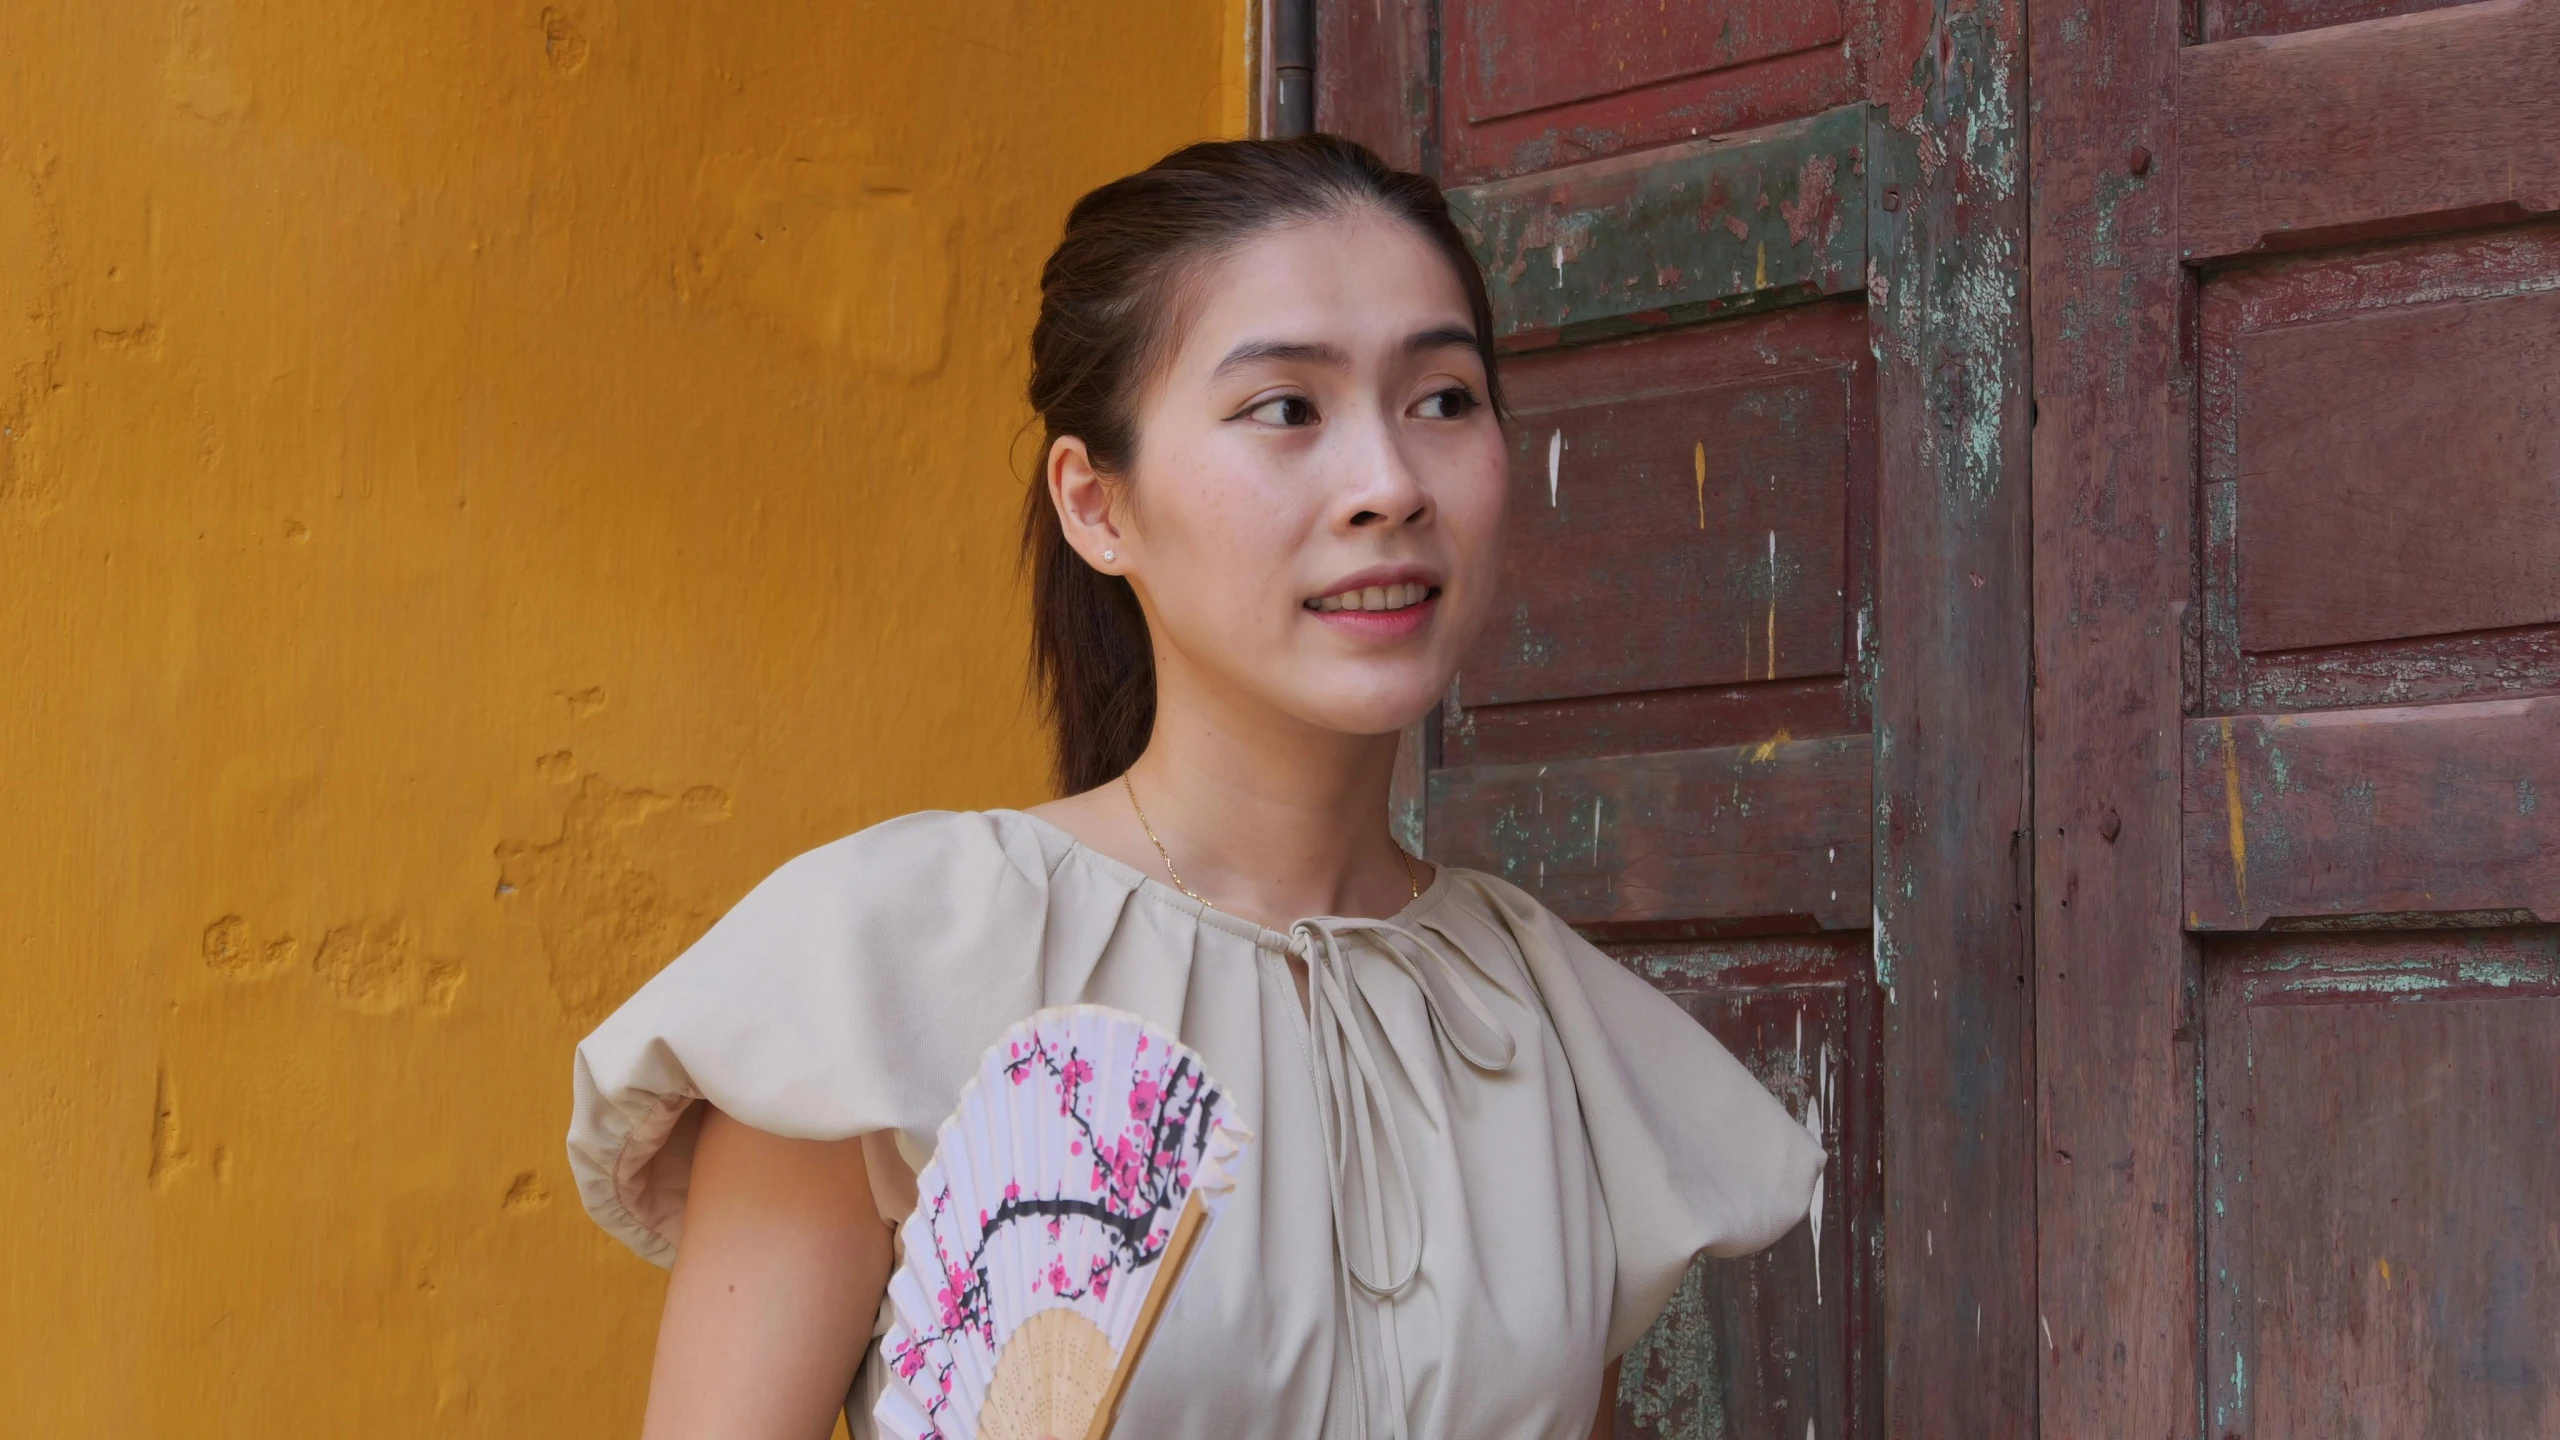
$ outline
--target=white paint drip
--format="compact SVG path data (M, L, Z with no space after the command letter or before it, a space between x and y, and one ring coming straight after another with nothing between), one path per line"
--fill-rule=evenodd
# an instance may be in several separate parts
M1817 1307L1821 1304L1822 1287L1820 1255L1825 1174L1818 1171L1813 1187L1809 1209L1809 1235L1812 1251L1814 1287ZM1816 1085L1810 1087L1804 1124L1818 1146L1822 1140L1824 1103L1818 1075ZM1827 1042L1824 1047L1823 1068L1827 1069Z
M1559 289L1563 286L1564 280L1565 253L1563 245L1559 243L1553 248L1553 261L1556 274L1556 284Z
M1563 444L1561 429L1552 432L1548 448L1547 461L1551 509L1557 507L1561 455Z
M1591 848L1595 865L1599 855L1602 820L1603 799L1595 796Z

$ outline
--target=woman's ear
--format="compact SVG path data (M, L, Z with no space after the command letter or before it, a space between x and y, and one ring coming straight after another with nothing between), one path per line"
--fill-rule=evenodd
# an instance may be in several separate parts
M1126 574L1129 562L1127 541L1114 520L1114 487L1095 469L1084 441L1072 435L1055 439L1045 460L1046 487L1067 541L1095 570L1108 574Z

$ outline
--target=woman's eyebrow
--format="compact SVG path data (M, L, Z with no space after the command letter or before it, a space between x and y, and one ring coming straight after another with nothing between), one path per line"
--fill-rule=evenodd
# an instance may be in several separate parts
M1336 369L1348 369L1351 361L1345 351L1328 343L1271 340L1244 342L1235 347L1214 367L1212 378L1219 378L1236 369L1258 362L1269 361L1313 363Z
M1319 341L1252 340L1238 344L1213 368L1212 379L1221 378L1235 370L1260 362L1311 363L1338 370L1350 369L1350 357L1341 347ZM1472 326L1445 324L1422 329L1408 336L1399 348L1403 356L1412 357L1451 347L1475 349L1479 342Z
M1476 349L1480 341L1473 327L1450 324L1421 330L1408 337L1402 348L1405 355L1411 357L1450 347Z

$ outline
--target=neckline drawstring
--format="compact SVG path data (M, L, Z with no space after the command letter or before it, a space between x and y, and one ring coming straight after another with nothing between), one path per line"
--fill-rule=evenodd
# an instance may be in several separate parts
M1368 1435L1368 1386L1352 1301L1371 1301L1398 1440L1406 1436L1401 1365L1389 1308L1420 1273L1424 1221L1402 1130L1389 1106L1385 1076L1360 1018L1363 1010L1382 1036L1387 1033L1356 974L1344 937L1359 935L1413 981L1431 1019L1433 1033L1478 1071L1505 1071L1516 1055L1516 1041L1477 988L1483 984L1507 994L1498 983L1464 967L1427 935L1390 920L1320 917L1298 920L1288 931L1288 950L1307 966L1310 1066L1325 1143L1328 1189L1347 1324L1354 1324L1352 1349L1363 1436ZM1407 1076L1422 1057L1407 1056L1389 1040L1388 1055ZM1401 1213L1404 1254L1398 1256L1397 1228L1388 1221L1389 1189ZM1390 936L1405 938L1416 954L1390 942Z

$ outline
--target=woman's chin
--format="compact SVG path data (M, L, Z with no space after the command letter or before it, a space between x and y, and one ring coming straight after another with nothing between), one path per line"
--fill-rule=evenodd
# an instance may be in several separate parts
M1428 715L1446 690L1448 675L1435 670L1399 675L1380 675L1373 672L1340 677L1340 683L1309 686L1287 707L1321 728L1349 735L1370 736L1395 735Z

